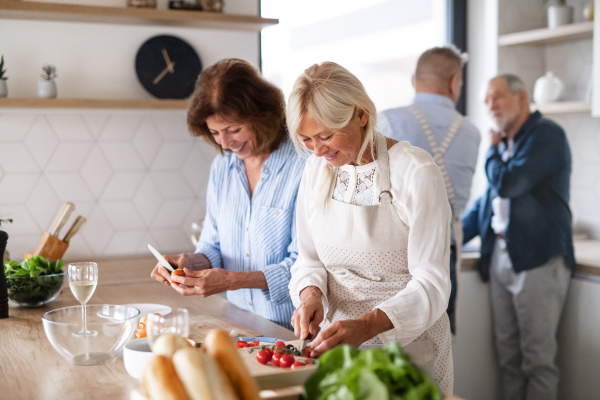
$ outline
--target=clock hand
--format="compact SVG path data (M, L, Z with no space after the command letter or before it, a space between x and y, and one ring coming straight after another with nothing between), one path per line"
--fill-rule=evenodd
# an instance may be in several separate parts
M172 74L174 71L173 67L175 66L175 63L173 62L170 67L168 66L153 80L153 84L156 85L168 72Z
M172 63L165 48L162 48L162 53L164 58L166 62L167 68L168 68L170 73L173 73L174 71L173 69L174 63Z

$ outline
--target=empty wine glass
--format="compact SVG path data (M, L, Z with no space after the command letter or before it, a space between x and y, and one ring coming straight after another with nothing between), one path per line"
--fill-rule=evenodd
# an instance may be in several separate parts
M97 331L87 331L86 320L86 304L89 300L94 292L98 281L98 268L96 263L92 262L80 262L76 263L72 263L68 265L68 272L69 286L76 299L82 304L82 318L83 326L81 331L73 334L79 336L93 336L97 335Z
M170 313L163 315L156 313L148 314L146 324L146 331L150 347L151 348L156 338L165 333L174 333L180 335L185 338L189 337L190 324L189 311L184 308L175 308Z

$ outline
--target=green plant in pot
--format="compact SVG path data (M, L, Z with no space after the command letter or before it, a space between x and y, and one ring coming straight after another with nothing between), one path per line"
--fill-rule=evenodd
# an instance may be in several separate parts
M6 70L4 67L4 57L3 54L0 58L0 98L2 98L7 97L8 93L8 91L6 81L8 78L6 75Z
M39 98L57 98L57 88L54 79L57 78L56 67L50 64L45 64L42 68L43 73L39 76L43 79L38 82L37 93Z

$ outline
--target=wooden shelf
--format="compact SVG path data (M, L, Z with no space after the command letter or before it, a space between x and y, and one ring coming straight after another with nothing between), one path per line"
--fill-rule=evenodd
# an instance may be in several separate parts
M538 104L532 103L529 108L533 111L538 110L544 114L554 114L577 113L591 113L591 105L589 102L567 101L562 102L554 102L550 103Z
M108 7L50 3L27 2L16 0L0 0L0 19L15 19L99 23L141 25L158 25L215 29L259 31L266 27L278 24L279 19L270 19L246 15L239 15L197 11L148 9L144 8Z
M122 99L89 99L67 98L48 99L32 98L0 98L0 109L5 108L28 108L79 109L139 109L172 110L185 110L188 106L188 100L162 100Z
M576 23L560 26L554 29L545 28L502 35L498 37L498 47L504 47L518 45L531 45L552 44L566 41L584 39L589 39L593 38L593 21L585 21L587 22Z

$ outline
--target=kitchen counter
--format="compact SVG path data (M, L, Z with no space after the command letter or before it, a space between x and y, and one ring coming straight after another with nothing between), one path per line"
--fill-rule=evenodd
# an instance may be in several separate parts
M23 308L9 301L9 318L0 320L0 387L2 391L0 398L49 400L54 399L128 399L132 389L137 388L140 382L127 374L121 356L114 363L96 366L81 366L71 365L57 353L46 338L41 318L44 313L57 308L78 305L65 280L61 294L55 300L40 308ZM97 260L99 267L99 280L97 288L89 304L159 303L172 307L183 307L188 309L192 318L200 319L204 316L215 316L222 317L267 336L290 340L296 339L292 332L268 320L234 306L221 296L216 295L205 298L182 296L171 288L150 279L149 274L157 262L151 257L134 257L106 260Z
M574 240L574 246L576 263L575 272L578 274L585 274L589 275L600 276L600 240ZM477 262L479 258L479 252L473 251L464 251L462 265L463 270L475 270L477 267Z

